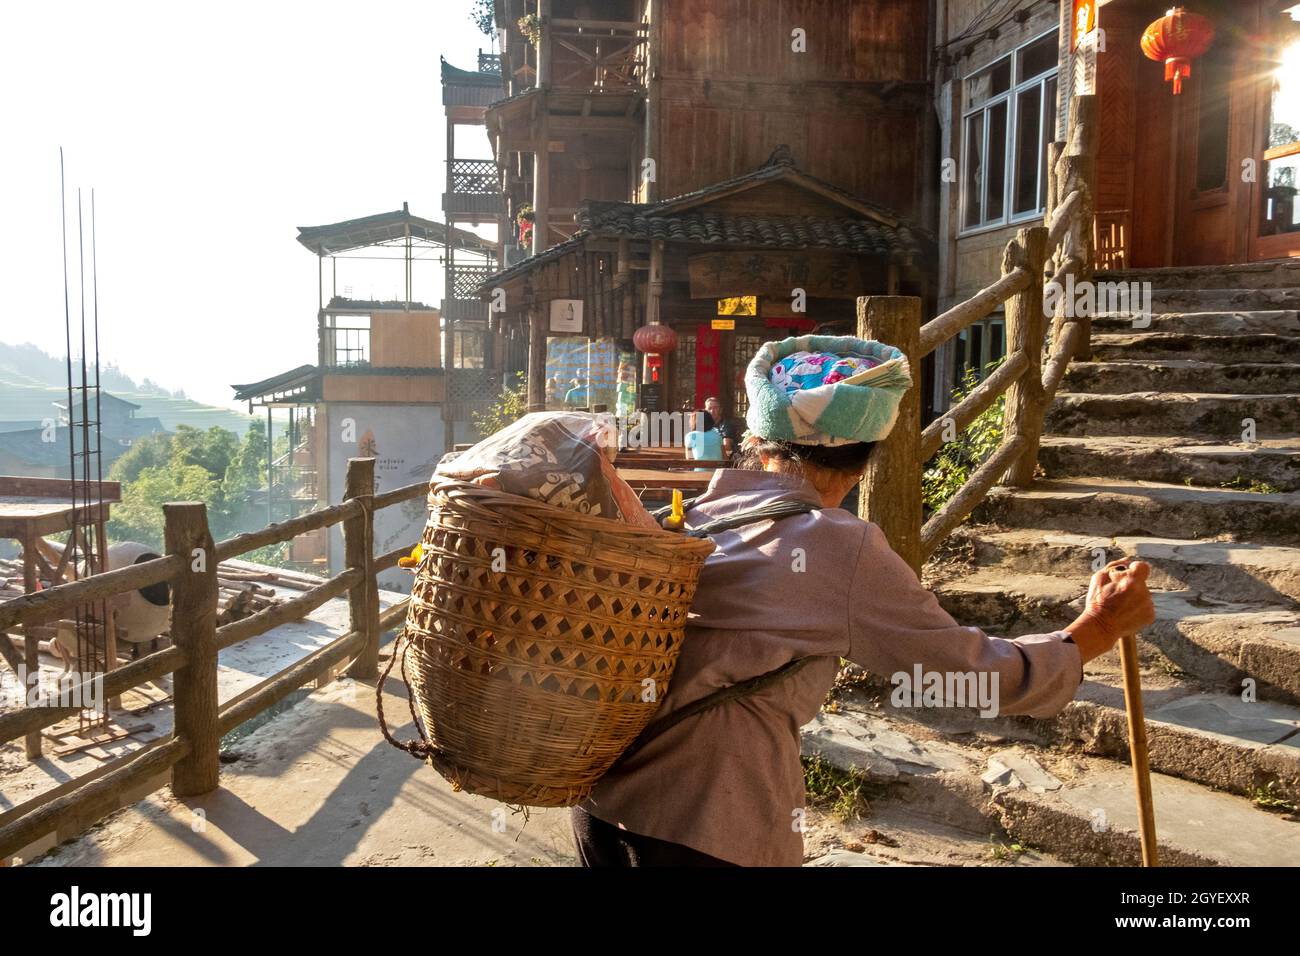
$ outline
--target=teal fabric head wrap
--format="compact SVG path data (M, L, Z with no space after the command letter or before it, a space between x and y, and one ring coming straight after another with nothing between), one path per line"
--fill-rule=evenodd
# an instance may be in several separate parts
M765 343L750 362L744 382L750 403L746 421L751 432L764 438L803 444L830 446L883 439L893 427L903 393L912 385L908 360L897 347L849 336L821 336L809 335Z

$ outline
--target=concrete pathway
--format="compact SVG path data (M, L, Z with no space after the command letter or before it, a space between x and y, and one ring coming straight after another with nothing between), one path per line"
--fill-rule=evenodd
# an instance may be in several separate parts
M219 790L198 798L178 800L166 788L115 814L97 828L33 861L37 865L129 866L248 865L315 866L352 865L571 865L574 859L567 810L530 810L528 820L489 799L456 792L431 768L385 742L377 726L372 689L345 678L319 690L250 733L230 748L237 759L223 765ZM394 733L402 740L413 736L401 681L390 678L386 688L386 714L393 720L408 717Z

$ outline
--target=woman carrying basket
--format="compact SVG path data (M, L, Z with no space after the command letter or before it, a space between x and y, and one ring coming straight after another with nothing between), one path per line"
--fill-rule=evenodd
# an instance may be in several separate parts
M750 405L742 468L719 470L685 516L688 530L708 524L716 549L704 566L679 661L655 724L605 776L586 801L571 811L579 858L587 866L688 865L801 865L803 856L800 820L805 800L799 729L815 717L834 681L841 657L879 675L929 673L983 676L979 685L994 689L996 713L1051 717L1072 699L1082 681L1082 664L1155 619L1144 562L1114 561L1093 577L1084 613L1065 629L1007 640L956 623L888 544L879 528L837 507L860 480L874 445L892 429L902 395L911 384L907 359L892 346L850 337L808 336L764 344L750 364L745 381Z

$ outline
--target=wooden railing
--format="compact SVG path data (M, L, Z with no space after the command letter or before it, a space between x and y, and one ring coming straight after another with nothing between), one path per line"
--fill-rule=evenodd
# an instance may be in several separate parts
M905 297L865 297L858 300L859 336L895 344L906 354L916 375L924 358L945 342L1004 305L1008 354L1004 363L963 399L922 431L919 388L906 394L894 429L872 455L861 496L863 517L879 525L896 551L919 573L922 563L985 498L996 483L1024 487L1033 481L1045 415L1071 359L1089 357L1090 318L1074 314L1064 296L1058 294L1049 331L1044 296L1045 283L1063 287L1069 275L1077 282L1091 278L1095 256L1092 188L1097 142L1096 102L1094 96L1077 96L1070 103L1067 141L1051 144L1045 224L1019 229L1004 251L1000 278L976 294L922 325L920 299ZM1002 443L925 524L919 490L922 469L948 436L962 432L1005 393L1006 400Z
M549 86L559 89L634 91L644 89L645 82L648 29L645 24L634 21L613 21L550 18L543 27L547 34L545 48L553 59Z
M8 642L7 631L61 617L83 604L167 581L172 593L171 645L102 675L104 701L168 674L173 675L174 730L170 737L153 741L137 751L0 814L0 864L53 832L63 838L91 826L108 813L165 785L169 770L172 792L179 797L201 794L217 787L220 738L311 681L326 680L346 664L350 678L377 679L380 636L403 622L409 598L380 612L377 575L395 566L415 543L378 555L373 554L375 512L424 495L428 485L421 483L374 494L374 458L349 460L344 502L217 543L212 540L203 503L164 504L166 556L25 595L0 604L0 640ZM217 564L256 549L342 523L346 569L299 596L238 621L217 627ZM217 653L291 621L300 620L330 600L346 595L349 606L348 630L343 635L225 703L218 699ZM24 738L79 712L46 699L0 715L0 743ZM85 701L93 687L60 688L61 703Z

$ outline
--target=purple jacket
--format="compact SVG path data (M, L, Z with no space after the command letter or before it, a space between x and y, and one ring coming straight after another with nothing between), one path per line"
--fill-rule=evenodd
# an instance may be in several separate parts
M715 690L769 671L801 656L818 658L800 671L755 694L685 720L659 736L602 779L582 807L596 817L636 833L678 843L741 865L801 865L802 836L792 823L805 798L799 729L817 715L844 657L886 679L899 672L984 673L987 687L996 673L999 713L1050 716L1071 701L1082 679L1081 655L1064 631L1005 640L957 624L889 546L878 527L838 508L753 524L715 536L716 552L706 561L675 673L658 715L666 714ZM806 500L820 507L820 497L807 481L776 473L719 469L687 518L688 527L773 501Z

